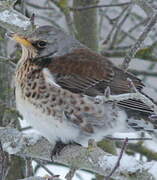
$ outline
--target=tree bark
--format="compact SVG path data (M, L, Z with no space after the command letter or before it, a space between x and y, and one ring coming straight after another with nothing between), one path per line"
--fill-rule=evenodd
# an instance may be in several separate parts
M11 108L15 107L15 102L13 89L11 88L13 73L14 71L10 65L6 63L0 63L0 109L1 107L0 116L0 126L2 127L10 126L15 128L19 128L20 124L19 123L17 113ZM24 164L25 164L23 159L17 156L11 155L10 157L7 153L6 155L6 159L8 159L8 167L6 167L10 170L8 171L5 179L8 180L15 180L20 178L24 178ZM5 49L6 43L7 42L2 40L0 44L1 49L2 49L0 53L1 56L6 56L6 51L5 53L6 47ZM2 37L4 37L5 31L3 30L2 29L0 33Z
M80 11L75 10L73 11L74 23L76 30L76 37L80 42L84 44L88 47L95 51L98 51L98 21L97 12L97 8L94 8L92 9ZM74 0L73 3L73 7L76 8L81 6L82 7L93 5L97 5L98 4L98 0Z

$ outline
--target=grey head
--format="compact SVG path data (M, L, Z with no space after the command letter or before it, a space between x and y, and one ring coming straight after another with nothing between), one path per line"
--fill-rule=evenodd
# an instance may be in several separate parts
M56 27L50 26L42 26L38 28L33 32L25 38L38 50L38 56L45 56L54 52L56 53L52 55L58 56L63 55L70 52L74 49L84 47L86 46L82 45L78 40L77 41L74 37L67 34L62 30Z

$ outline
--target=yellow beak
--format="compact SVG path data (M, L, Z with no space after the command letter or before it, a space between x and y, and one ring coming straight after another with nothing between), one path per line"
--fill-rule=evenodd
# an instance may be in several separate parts
M23 37L16 34L12 34L12 39L13 39L17 42L26 47L28 47L32 46L31 42L26 39Z

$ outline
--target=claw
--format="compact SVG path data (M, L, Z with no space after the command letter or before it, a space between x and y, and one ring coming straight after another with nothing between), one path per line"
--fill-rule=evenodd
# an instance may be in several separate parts
M67 144L65 144L60 141L58 142L57 142L54 148L51 153L51 160L54 161L54 156L56 156L60 155L60 153L62 150Z

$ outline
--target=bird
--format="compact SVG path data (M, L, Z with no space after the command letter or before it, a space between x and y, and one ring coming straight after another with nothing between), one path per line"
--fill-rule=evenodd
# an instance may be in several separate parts
M105 91L109 86L111 95L116 95L130 93L128 77L132 81L137 90L141 92L144 86L143 82L138 78L132 74L123 70L116 66L107 58L91 50L77 40L72 36L66 33L62 30L53 26L40 26L32 32L26 35L22 35L19 33L11 33L11 37L21 45L22 49L22 55L17 65L15 76L15 86L16 106L18 110L22 115L30 124L34 128L39 131L42 135L52 143L61 144L61 143L66 144L75 142L86 147L89 139L94 139L98 141L108 135L125 130L128 130L131 126L135 129L142 129L154 130L157 126L150 121L138 120L135 122L128 122L123 109L143 113L147 115L153 113L153 110L139 100L130 99L114 103L111 102L103 104L95 101L96 96L104 96Z

